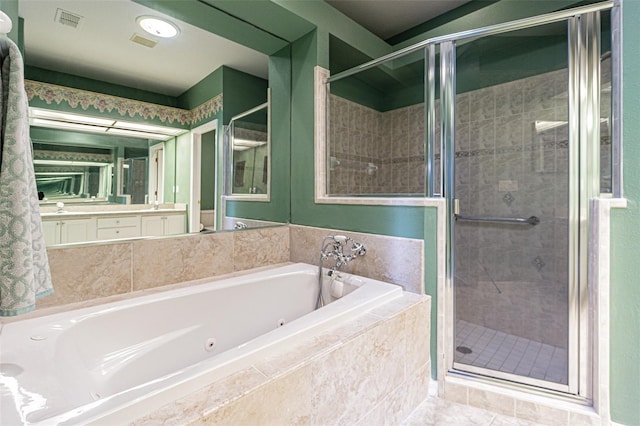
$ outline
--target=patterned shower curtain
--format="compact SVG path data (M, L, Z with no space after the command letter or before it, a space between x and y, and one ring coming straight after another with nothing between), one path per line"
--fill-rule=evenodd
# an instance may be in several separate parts
M29 135L28 104L24 86L24 67L21 54L17 46L8 38L0 36L0 56L1 68L0 107L1 118L0 135L0 316L13 316L35 309L35 299L53 293L51 277L41 222L33 165L31 141Z

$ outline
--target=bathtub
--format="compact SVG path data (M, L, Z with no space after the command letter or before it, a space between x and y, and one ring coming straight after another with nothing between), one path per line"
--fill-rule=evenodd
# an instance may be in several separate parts
M325 276L324 289L327 305L315 310L318 291L316 265L292 264L263 271L107 304L42 317L7 323L0 330L0 424L124 424L250 365L265 352L292 343L298 338L323 331L403 295L400 286L342 273L337 283Z

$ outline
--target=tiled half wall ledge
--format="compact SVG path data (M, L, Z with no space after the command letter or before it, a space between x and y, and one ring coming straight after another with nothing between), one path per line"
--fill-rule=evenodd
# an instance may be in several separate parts
M290 225L290 237L291 261L317 265L319 261L319 252L322 241L325 236L338 234L348 236L356 241L364 244L367 251L365 256L357 259L339 270L402 286L405 291L424 295L424 242L421 240L339 230L295 225ZM324 262L324 267L332 267L330 259Z
M156 238L49 248L48 253L55 294L38 300L37 309L88 301L210 277L214 277L254 268L289 262L289 228L284 226L229 232L206 233L167 238Z
M43 309L56 307L56 311L109 302L118 296L131 297L134 292L153 290L160 291L166 286L212 277L220 277L236 272L288 262L318 263L320 245L324 236L339 234L347 235L366 246L367 254L342 268L343 271L399 285L409 292L424 294L424 245L422 240L393 237L340 230L293 225L287 225L230 232L202 233L166 238L154 238L52 247L47 248L53 281L54 294L37 300L36 316L47 314ZM0 322L19 320L32 316L28 315L4 319ZM325 267L331 267L330 262L325 262Z
M307 337L292 345L268 352L255 364L162 407L154 412L133 422L133 425L325 425L333 424L364 425L400 424L427 397L430 377L429 337L430 297L407 293L400 298L366 312L315 337Z

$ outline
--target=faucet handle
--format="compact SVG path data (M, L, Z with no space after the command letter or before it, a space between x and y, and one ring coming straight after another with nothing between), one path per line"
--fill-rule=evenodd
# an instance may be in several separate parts
M360 256L364 256L366 253L366 248L364 244L356 242L355 241L352 245L351 249L354 254Z

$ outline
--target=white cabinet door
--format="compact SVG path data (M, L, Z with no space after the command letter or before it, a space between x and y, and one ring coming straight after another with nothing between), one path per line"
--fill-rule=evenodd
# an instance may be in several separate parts
M160 236L164 235L164 223L163 216L157 215L150 216L142 216L141 221L141 236Z
M61 232L60 243L73 243L91 241L96 239L96 218L90 218L88 219L65 219L61 221Z
M43 220L42 224L45 241L47 246L58 244L84 242L96 240L96 218L75 219L61 218L54 220Z
M46 245L48 246L60 243L60 233L59 229L60 225L60 221L56 220L43 220L42 223L44 236Z
M167 215L165 222L165 235L172 235L181 234L185 233L186 224L185 215Z

